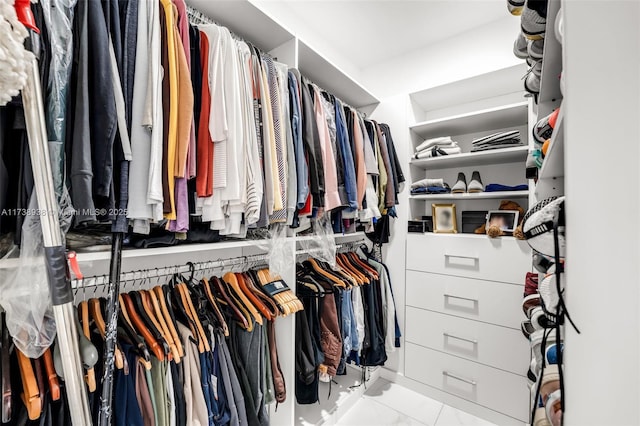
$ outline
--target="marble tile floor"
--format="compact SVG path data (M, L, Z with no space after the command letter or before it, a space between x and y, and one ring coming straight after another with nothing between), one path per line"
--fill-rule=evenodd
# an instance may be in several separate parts
M427 397L396 384L380 379L358 401L338 422L336 426L496 426L491 423Z

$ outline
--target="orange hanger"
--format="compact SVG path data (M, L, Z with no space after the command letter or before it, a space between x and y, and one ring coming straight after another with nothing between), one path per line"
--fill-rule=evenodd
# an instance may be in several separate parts
M121 294L120 296L126 309L130 323L138 332L143 338L149 349L160 361L164 361L165 357L163 348L148 329L138 314L136 310L133 302L128 294Z
M157 286L153 288L152 293L154 293L159 304L161 311L173 340L178 352L179 356L176 362L178 363L181 358L184 357L184 349L177 331L176 326L166 304L165 294L161 286Z
M278 306L273 299L263 292L259 287L259 278L257 274L245 273L245 282L247 286L262 302L269 311L272 319L274 319L279 316L281 312Z
M90 313L94 321L99 332L103 339L105 338L106 330L106 324L103 317L101 305L100 300L96 298L93 298L88 301ZM115 352L115 364L118 369L124 369L124 358L121 350L117 344Z
M236 274L238 281L239 286L242 291L247 297L251 302L254 307L258 310L267 321L271 321L273 318L272 314L270 310L254 292L249 286L250 277L247 274L242 273Z
M60 390L59 379L55 370L53 359L50 348L47 348L43 355L43 359L46 372L48 380L50 392L51 397L53 401L58 401L60 398Z
M368 270L363 271L361 265L354 263L351 258L344 253L341 253L339 256L342 261L349 270L361 277L362 282L368 284L370 282L369 276L364 272L368 272Z
M348 256L354 263L354 265L358 265L362 268L370 273L376 280L379 279L379 275L377 271L373 267L363 260L354 252L350 252L346 254L348 255Z
M173 357L173 353L166 333L157 317L156 312L150 298L149 294L144 290L137 291L140 301L147 317L159 333L163 340L166 347L165 355L167 356L170 361Z
M79 305L81 325L82 325L82 330L85 337L90 340L90 330L89 309L87 301L82 301ZM88 386L89 392L95 392L97 387L95 375L95 371L93 367L86 370L85 380Z
M210 284L206 278L201 279L201 284L205 291L207 298L211 305L213 310L225 336L229 336L229 332L228 325L224 317L221 312L215 297L211 289Z
M236 295L242 302L247 309L258 324L263 325L263 319L262 317L256 308L252 303L246 296L240 287L238 275L230 272L223 276L224 281L232 288Z
M143 301L151 304L155 312L157 321L166 341L170 348L172 357L177 363L180 363L180 355L163 313L156 295L153 291L142 290L141 292Z
M345 259L338 254L336 257L336 263L341 269L344 274L349 276L350 280L354 281L354 285L363 285L365 282L365 277L357 271L355 271L349 263L345 261Z
M320 266L315 259L311 258L306 261L312 266L313 270L329 280L335 285L339 287L346 287L345 283L340 279Z
M40 392L35 375L31 360L19 350L16 347L16 351L19 368L23 386L23 393L21 394L21 398L27 410L28 416L30 420L37 420L40 416L42 412L42 401Z
M246 318L246 322L247 326L246 330L250 332L254 330L254 319L252 315L233 289L231 289L229 284L225 280L221 279L222 285L225 286L228 296L232 302L242 314L243 317Z

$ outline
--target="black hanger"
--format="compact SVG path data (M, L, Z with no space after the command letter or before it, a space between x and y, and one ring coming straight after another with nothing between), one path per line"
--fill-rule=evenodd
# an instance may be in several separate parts
M135 330L126 320L121 313L118 317L118 327L123 329L126 335L128 336L130 341L133 345L138 354L146 363L150 363L150 353L143 338L137 334ZM99 299L103 306L102 309L104 312L106 301L103 297Z
M178 330L176 316L173 309L172 290L169 285L162 285L161 288L163 292L166 306L169 314L170 320L171 320L176 331ZM178 338L180 335L178 332Z
M142 300L142 295L136 291L131 291L129 295L134 304L136 310L139 316L141 317L147 328L153 335L156 340L163 348L165 356L169 355L170 351L169 345L155 325L144 308Z
M174 319L180 322L192 330L192 340L199 348L200 344L200 340L199 333L197 333L197 326L187 313L187 307L184 306L182 300L179 290L175 286L180 283L185 281L181 274L174 274L167 287L169 289L168 293L163 285L163 290L165 290L165 295L167 295L167 305L173 307Z

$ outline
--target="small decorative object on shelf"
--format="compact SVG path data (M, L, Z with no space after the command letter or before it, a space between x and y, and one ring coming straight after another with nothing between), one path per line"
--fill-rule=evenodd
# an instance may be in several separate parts
M457 233L457 227L456 204L432 204L433 226L433 233Z
M498 210L489 211L486 217L486 222L481 225L475 232L477 234L482 234L486 233L489 237L494 238L501 236L516 236L519 240L522 233L520 229L524 210L519 204L514 201L508 200L503 200Z

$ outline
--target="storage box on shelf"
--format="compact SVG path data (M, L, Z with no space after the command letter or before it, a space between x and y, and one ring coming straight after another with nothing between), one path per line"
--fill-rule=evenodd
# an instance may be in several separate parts
M525 274L531 269L531 253L527 244L512 237L492 239L485 235L412 233L407 236L406 251L406 323L405 376L450 395L447 403L464 408L471 401L478 409L501 413L512 423L526 421L528 412L526 380L528 346L520 331L522 294ZM525 163L528 152L530 102L524 99L521 78L527 70L523 67L513 67L411 95L414 116L419 122L409 128L414 149L426 139L448 135L458 143L463 153L425 159L412 159L409 164L412 182L426 178L443 178L451 187L456 183L459 171L464 173L468 184L474 171L479 171L483 184L497 183L513 186L525 183ZM485 211L498 209L501 200L514 200L526 211L532 188L522 191L490 192L451 194L416 194L409 197L412 217L431 216L432 204L456 204L457 228L462 231L462 211ZM504 130L518 130L524 146L470 153L473 139ZM509 357L503 350L509 347ZM507 79L516 78L517 84Z

